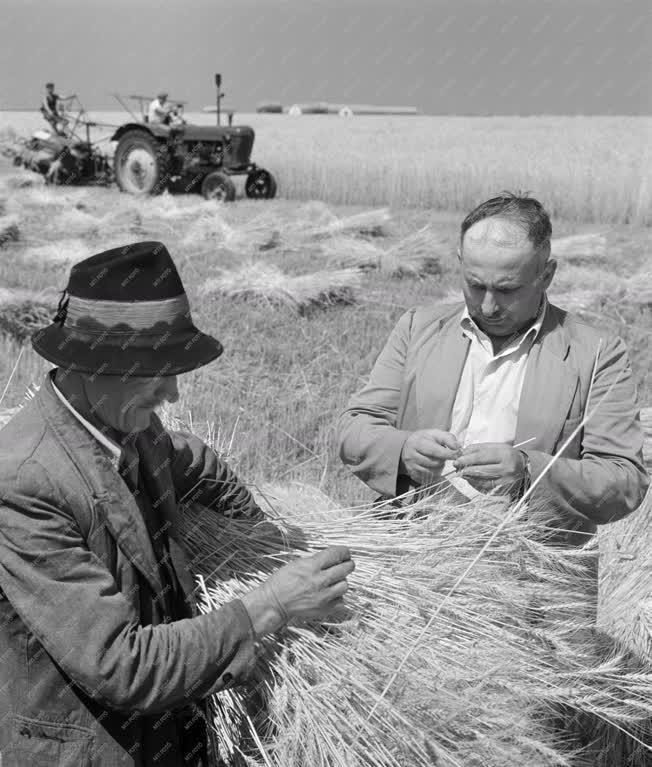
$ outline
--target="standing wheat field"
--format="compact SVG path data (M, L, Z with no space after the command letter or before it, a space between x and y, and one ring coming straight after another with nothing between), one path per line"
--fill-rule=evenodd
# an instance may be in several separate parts
M317 199L340 205L379 205L431 207L442 210L466 210L503 189L525 189L544 202L552 215L576 221L651 225L652 219L652 117L564 117L362 116L347 120L332 116L312 115L295 118L285 115L235 114L235 123L250 124L256 131L253 161L270 169L278 180L280 196L298 200ZM37 112L0 112L0 131L26 135L43 124ZM125 112L92 112L95 120L118 125L131 119ZM187 120L212 125L214 116L190 112ZM97 138L107 138L111 132L98 128Z

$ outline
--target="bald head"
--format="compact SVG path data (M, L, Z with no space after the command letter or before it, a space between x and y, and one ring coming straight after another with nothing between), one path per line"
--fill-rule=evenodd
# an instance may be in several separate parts
M545 291L551 282L557 264L550 257L550 240L536 246L521 222L501 215L482 218L471 224L463 234L459 255L462 271L462 286L469 313L483 331L493 337L507 337L526 326L537 314Z
M501 216L493 216L488 218L484 218L471 225L462 236L461 248L462 252L470 250L474 254L480 255L484 260L507 259L522 261L524 265L534 265L537 273L544 267L550 256L550 241L546 240L538 246L530 240L529 233L521 222Z

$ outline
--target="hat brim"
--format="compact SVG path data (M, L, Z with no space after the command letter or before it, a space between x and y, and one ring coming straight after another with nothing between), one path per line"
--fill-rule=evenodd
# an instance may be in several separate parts
M109 344L106 340L93 348L93 342L76 337L58 324L52 324L32 335L32 346L40 356L62 368L99 375L115 375L141 377L171 376L191 371L203 366L218 358L223 353L223 346L218 340L196 329L173 334L169 339L159 337L156 344Z

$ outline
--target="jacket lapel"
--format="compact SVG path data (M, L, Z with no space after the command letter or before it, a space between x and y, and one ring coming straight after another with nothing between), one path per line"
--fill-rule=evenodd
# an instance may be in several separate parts
M51 378L49 373L38 393L39 405L50 427L88 485L95 506L103 517L102 521L115 540L119 547L156 593L160 593L163 589L156 559L143 517L132 494L118 474L116 461L60 401L52 388Z
M453 406L469 347L469 340L463 335L460 323L461 311L439 325L424 343L417 362L416 384L417 415L419 428L437 428L446 430L450 428Z
M536 449L551 454L562 430L574 396L578 382L577 372L569 359L570 347L570 340L559 318L558 310L553 305L549 305L540 335L530 350L519 406L515 442L519 443L536 438L527 444L530 449Z

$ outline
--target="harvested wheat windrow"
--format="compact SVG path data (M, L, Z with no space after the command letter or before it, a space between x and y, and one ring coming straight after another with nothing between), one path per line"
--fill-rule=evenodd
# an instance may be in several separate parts
M266 653L259 656L257 682L216 695L216 727L223 758L230 765L243 753L251 766L355 765L361 767L414 767L484 765L503 767L571 765L571 741L563 742L545 724L563 706L586 717L597 732L605 721L621 725L634 750L639 747L627 734L652 714L652 673L641 664L628 667L612 646L596 648L590 639L592 604L590 589L597 552L595 542L580 550L554 546L547 537L545 509L511 515L503 502L490 498L460 507L435 500L405 509L408 519L378 515L378 509L341 509L317 494L300 489L263 487L259 495L274 511L281 539L243 520L228 520L196 507L181 509L181 534L190 556L197 562L202 610L212 610L252 589L288 560L334 545L349 545L356 563L345 605L327 624L291 622L279 635L263 638ZM607 767L617 762L594 760L595 767Z
M27 341L35 331L51 323L56 310L56 299L49 293L36 293L26 290L0 289L0 333L12 338L21 343Z
M376 210L368 211L340 218L336 218L328 223L305 227L304 223L300 222L295 225L297 235L312 239L319 239L344 234L353 234L371 237L381 237L389 235L388 228L391 217L388 209L384 208Z
M361 269L366 270L379 269L383 255L383 251L377 245L370 241L362 238L340 235L324 240L320 245L319 251L325 262L330 266Z
M417 276L441 273L440 262L442 257L448 249L441 236L429 226L426 226L401 239L384 253L381 262L381 271L392 276L402 276L406 275Z
M643 307L645 306L652 307L652 269L648 269L633 275L627 282L625 294L625 300L633 304Z
M205 281L202 291L203 295L220 295L235 299L250 300L274 304L285 305L297 311L302 311L311 307L322 307L339 303L352 303L355 299L355 289L361 282L361 272L356 269L346 269L335 271L322 271L306 275L294 276L283 273L276 265L258 261L245 264L238 270L230 271L224 270L217 276Z
M652 407L641 408L640 414L641 424L644 432L643 455L644 462L649 470L652 470Z
M440 273L440 258L445 251L441 238L429 227L425 227L403 238L386 249L381 248L368 240L355 237L340 236L325 240L320 245L320 249L327 262L334 265L364 269L376 269L386 276L395 277L411 276L416 277Z
M626 281L618 275L599 266L576 265L560 261L558 265L550 290L560 293L570 292L579 286L583 287L590 286L593 290L612 296L615 292L624 292Z
M578 265L594 264L605 260L607 255L606 248L606 238L604 234L594 233L575 235L551 240L551 255L566 262Z
M2 247L9 243L20 239L20 229L18 223L18 218L15 216L4 216L0 218L0 247Z
M82 239L76 238L68 239L55 240L49 243L34 247L28 248L20 254L21 258L28 261L32 261L44 263L52 263L71 264L86 258L91 254L89 247Z
M591 289L576 289L571 291L560 293L553 291L548 295L550 302L564 310L571 312L575 312L588 311L592 309L597 309L604 300L605 296L602 292Z
M47 228L55 234L70 237L94 237L98 235L103 228L103 219L78 208L72 208L63 211L52 219Z
M46 184L43 176L37 173L25 170L21 172L17 172L4 177L0 183L7 190L13 191L27 189L34 187L42 187Z
M652 549L652 489L641 508L623 519L598 529L600 551L600 596L599 625L637 655L652 663Z

